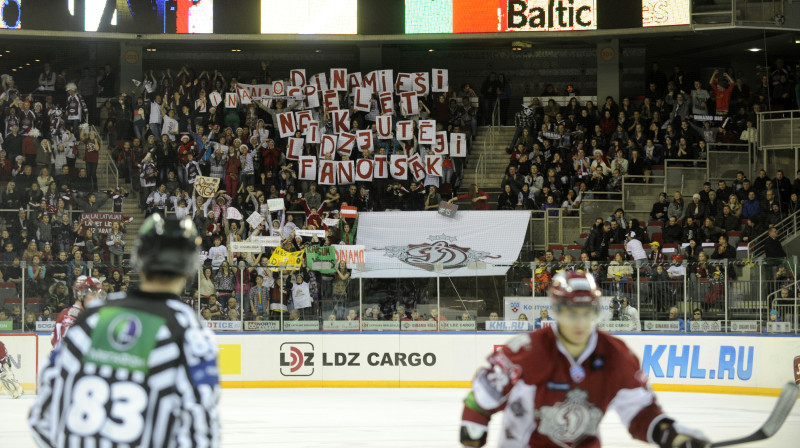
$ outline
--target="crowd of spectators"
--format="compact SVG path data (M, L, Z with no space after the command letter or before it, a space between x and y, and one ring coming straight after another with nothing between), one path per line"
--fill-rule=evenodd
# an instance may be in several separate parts
M201 278L196 295L206 309L212 300L230 316L230 299L246 306L233 312L255 318L270 318L269 302L284 283L285 302L308 304L294 307L302 320L310 308L319 317L318 300L336 300L337 275L322 275L305 267L289 279L264 270L269 255L238 254L227 248L254 235L281 236L281 247L293 252L314 244L354 244L357 221L340 217L337 211L346 205L362 210L435 210L441 200L469 200L475 209L491 209L489 195L474 184L458 195L464 159L444 157L443 177L428 176L420 182L384 179L344 186L318 186L315 182L299 180L297 162L286 158L287 140L276 133L277 113L307 109L305 101L286 98L233 106L211 103L210 94L235 92L238 83L267 84L273 81L267 61L251 74L224 74L218 70L198 71L185 64L177 71L147 72L135 90L119 93L110 66L96 78L85 71L72 79L65 71L56 74L47 63L38 79L39 89L29 95L20 91L13 78L4 74L0 88L0 122L3 126L0 156L1 207L8 236L2 238L3 259L12 266L8 281L20 280L13 266L60 261L91 263L101 278L114 278L124 258L125 221L116 222L109 233L101 235L95 225L74 218L71 211L96 212L110 199L118 213L129 190L137 195L139 207L147 213L169 213L191 217L202 232L210 271L205 290ZM696 80L690 85L679 67L667 78L654 63L641 99L607 97L600 107L573 97L565 107L543 97L557 94L553 85L514 115L516 133L509 146L510 162L499 187L498 209L575 210L585 198L616 198L624 182L649 182L653 168L668 158L694 163L703 158L708 143L755 142L754 113L795 106L790 74L780 61L761 87L752 91L734 73L715 71L710 80ZM730 192L699 191L700 205L675 211L679 197L650 219L664 221L663 241L689 243L686 233L697 232L697 241L716 240L732 231L750 235L797 208L797 193L780 172L771 181L760 175L750 191L742 172ZM471 144L479 122L488 123L497 100L501 124L507 120L511 87L504 75L491 73L476 94L468 82L446 93L432 93L419 99L420 115L404 116L396 96L394 114L399 119L436 119L438 131L466 133ZM339 92L339 107L351 109L351 131L372 129L375 149L327 156L336 160L372 159L377 154L426 154L432 149L413 140L378 139L375 121L380 112L378 97L372 96L370 112L355 111L352 92ZM113 191L98 191L97 172L101 154L109 156L127 187ZM62 279L52 269L35 269L30 279L31 291L45 298L52 295ZM198 175L218 178L221 186L211 198L199 197L192 187ZM310 107L313 119L320 122L322 133L334 132L330 112L323 107ZM266 218L259 227L227 215L233 207L245 218L257 210ZM622 244L630 224L621 218L612 232L624 231L612 244ZM322 229L326 235L312 238L296 236L295 229ZM319 144L303 144L302 155L318 155ZM66 288L77 271L68 266L62 277ZM282 199L284 207L277 212L266 205L270 199ZM264 295L254 303L249 293L254 288ZM341 319L348 313L342 305L334 313ZM603 259L593 250L589 250L590 259ZM576 89L567 87L566 95L579 95ZM740 221L751 218L752 231ZM36 276L49 279L40 285Z
M208 97L213 93L236 92L238 83L267 84L274 82L266 62L251 75L224 74L218 70L198 71L184 65L176 72L147 72L135 90L118 93L109 66L94 83L88 71L72 80L66 72L54 73L47 64L39 79L40 88L28 95L20 91L12 77L3 75L0 96L0 121L3 125L0 159L0 182L7 183L2 195L2 209L15 210L6 217L9 226L15 225L18 208L21 232L14 232L9 251L30 264L22 252L34 238L39 251L47 253L39 262L55 261L63 250L68 260L78 257L88 263L98 254L101 261L120 267L124 252L124 221L117 224L122 238L107 237L70 214L74 210L94 212L113 197L115 211L122 212L122 202L129 192L137 194L139 208L146 213L171 213L192 218L204 235L204 249L216 280L215 292L225 308L229 293L237 287L241 260L254 268L270 259L267 252L262 261L218 247L256 235L280 235L284 249L297 252L310 244L354 244L357 221L340 219L337 212L343 206L355 206L359 210L436 210L443 195L449 199L460 182L463 160L445 157L442 178L430 176L419 182L376 179L372 182L330 187L298 179L297 162L286 158L287 139L278 136L276 114L306 109L304 101L287 98L230 107L224 101L215 106ZM449 92L419 97L420 115L404 115L395 97L395 124L398 119L414 119L415 133L418 119L436 119L438 131L466 133L468 149L477 130L477 94L466 84ZM369 113L354 110L352 92L340 92L339 107L351 109L351 131L371 129L374 135L374 149L325 157L341 160L371 159L377 154L425 155L432 149L413 140L385 139L378 138L375 121L379 111L378 96L373 96ZM265 272L248 278L245 290L261 281L268 294L274 294L276 282L286 282L290 303L305 302L303 298L292 296L308 290L309 299L334 299L335 276L322 276L303 268L301 276L282 280ZM101 155L107 154L116 165L121 181L128 186L117 191L98 191L97 170ZM193 189L196 176L218 177L220 187L211 198L200 197ZM334 132L331 116L324 106L309 108L324 134ZM265 216L265 223L255 229L243 219L227 216L233 207L245 218L256 210ZM310 241L294 236L294 229L323 229L327 235ZM270 213L266 203L271 199L283 199L283 211ZM302 155L316 155L320 144L304 144ZM245 312L253 318L258 314L245 299ZM200 294L202 304L206 306L211 294ZM229 272L238 279L231 285ZM83 249L87 237L91 250Z
M782 60L778 59L769 75L764 76L758 88L752 89L731 69L721 73L716 69L709 79L690 79L678 65L668 77L655 62L647 73L646 86L640 97L608 98L599 106L590 101L581 102L573 90L566 95L572 96L567 105L559 105L551 98L534 98L514 115L515 135L509 143L510 162L500 183L501 192L497 199L497 209L544 210L558 208L571 212L585 199L618 199L624 182L649 183L655 167L663 166L665 159L696 166L704 160L710 144L757 143L758 137L756 114L760 111L792 109L800 102L800 84L796 84Z

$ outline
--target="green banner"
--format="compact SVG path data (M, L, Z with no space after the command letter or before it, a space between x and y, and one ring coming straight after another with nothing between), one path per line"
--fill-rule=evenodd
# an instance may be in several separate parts
M336 252L332 246L311 246L305 249L308 268L312 270L327 274L334 273L336 264Z
M99 310L99 320L92 334L92 344L86 356L88 362L147 373L148 369L148 360L150 353L156 344L156 333L165 322L163 318L144 312L118 307L110 307Z
M0 331L10 331L14 328L12 328L13 323L10 319L6 321L0 321Z

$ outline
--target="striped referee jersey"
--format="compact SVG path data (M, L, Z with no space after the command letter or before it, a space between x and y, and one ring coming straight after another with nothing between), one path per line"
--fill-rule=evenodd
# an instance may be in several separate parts
M219 417L217 407L220 392L217 365L217 347L213 332L201 326L190 307L180 302L178 295L132 290L126 297L109 301L102 306L84 311L51 354L39 377L39 393L28 418L39 447L88 448L159 447L218 447L220 439Z

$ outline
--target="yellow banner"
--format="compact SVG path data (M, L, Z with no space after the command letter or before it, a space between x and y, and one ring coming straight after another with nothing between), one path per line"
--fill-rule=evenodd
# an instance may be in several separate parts
M289 252L279 247L276 247L269 261L269 266L273 271L277 271L281 267L287 270L296 270L301 267L304 254L304 251Z

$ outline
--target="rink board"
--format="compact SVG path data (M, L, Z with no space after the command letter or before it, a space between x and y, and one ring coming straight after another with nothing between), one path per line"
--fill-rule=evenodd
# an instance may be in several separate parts
M0 334L0 339L6 347L8 354L8 362L16 379L22 386L24 391L35 391L36 387L36 373L41 363L41 344L45 342L47 348L50 347L49 337L38 336L35 334ZM49 351L43 356L46 358ZM0 396L4 393L0 391Z
M217 334L220 350L219 363L222 386L228 388L312 387L341 387L412 388L417 387L468 388L477 368L483 365L487 356L514 336L509 333L376 333L344 334L340 333L252 334ZM666 391L762 395L776 395L785 382L795 380L795 373L800 367L795 359L800 359L800 337L786 336L750 336L647 334L620 334L619 338L625 341L640 360L655 390ZM43 365L49 354L49 335L40 335L39 366ZM34 352L22 351L22 359L32 359Z

